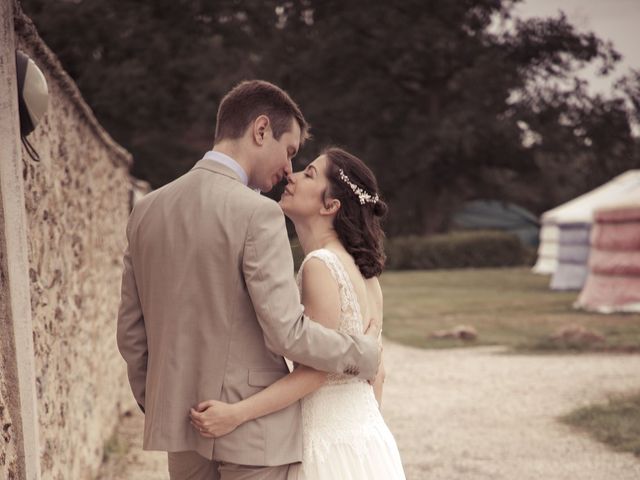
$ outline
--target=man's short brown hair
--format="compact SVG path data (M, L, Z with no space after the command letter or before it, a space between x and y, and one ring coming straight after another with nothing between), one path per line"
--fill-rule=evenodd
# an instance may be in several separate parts
M223 98L218 109L215 136L215 143L228 139L237 139L242 137L251 123L260 115L265 115L269 118L274 138L278 141L285 132L290 131L292 118L297 121L301 130L301 145L309 136L309 126L298 106L285 91L268 82L259 80L252 80L239 83Z

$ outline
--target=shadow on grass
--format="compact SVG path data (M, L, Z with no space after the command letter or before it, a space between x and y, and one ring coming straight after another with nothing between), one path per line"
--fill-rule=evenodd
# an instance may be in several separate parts
M640 391L632 395L616 397L612 397L607 404L587 406L574 411L558 420L580 431L587 433L599 441L608 445L616 451L629 452L640 458Z

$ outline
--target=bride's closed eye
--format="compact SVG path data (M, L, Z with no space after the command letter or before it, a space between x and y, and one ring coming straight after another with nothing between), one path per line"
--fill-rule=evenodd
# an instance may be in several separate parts
M304 175L309 178L315 178L315 177L317 173L316 169L313 165L309 165L304 171Z

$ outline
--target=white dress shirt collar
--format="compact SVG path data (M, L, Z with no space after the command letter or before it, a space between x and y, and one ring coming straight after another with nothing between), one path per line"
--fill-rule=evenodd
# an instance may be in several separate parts
M235 172L239 177L242 183L246 186L248 185L248 176L247 174L239 163L229 156L223 153L213 150L212 150L205 153L203 159L211 160L219 163L229 168Z

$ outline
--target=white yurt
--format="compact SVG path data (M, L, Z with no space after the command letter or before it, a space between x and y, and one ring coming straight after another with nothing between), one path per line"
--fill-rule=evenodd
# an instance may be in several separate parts
M623 198L596 210L594 214L594 221L591 237L591 251L588 278L574 307L603 313L620 312L640 312L640 186Z
M594 210L617 199L624 198L625 194L640 186L640 170L632 170L620 175L603 185L543 214L537 263L533 268L534 273L553 273L551 288L557 290L579 290L584 284L588 273L589 243L590 233Z

